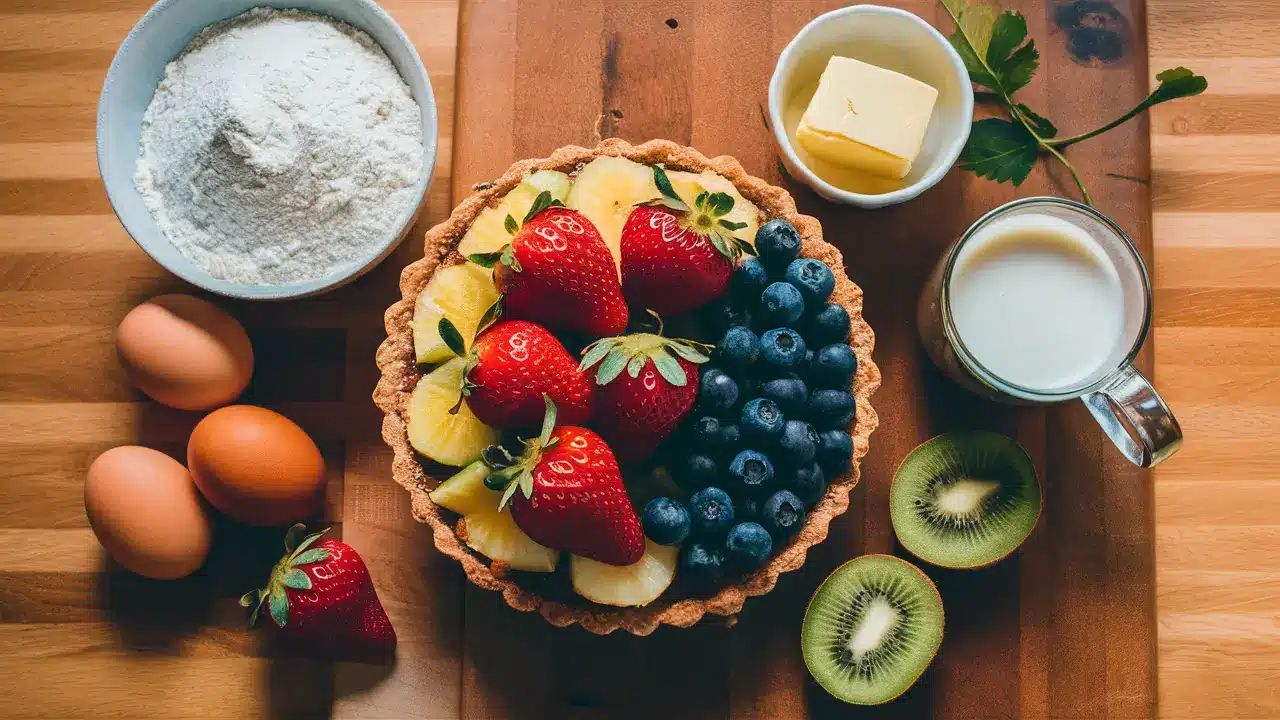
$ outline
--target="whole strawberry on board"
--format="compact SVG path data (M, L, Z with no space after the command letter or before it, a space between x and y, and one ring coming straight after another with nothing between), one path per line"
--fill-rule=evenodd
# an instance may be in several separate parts
M619 462L628 463L644 460L670 435L695 403L699 384L699 375L696 365L707 362L710 348L702 343L662 337L662 320L658 319L657 334L640 333L603 339L587 347L580 368L584 371L596 366L593 411L597 430L607 440Z
M297 524L285 536L285 555L272 569L265 588L247 593L240 598L240 605L252 608L249 626L256 626L264 609L268 617L263 623L286 649L319 657L353 659L376 659L389 657L396 644L396 633L380 602L365 564L352 547L334 539L321 539L327 529L304 537L305 525Z
M550 329L599 336L620 334L628 323L628 311L613 258L595 226L582 214L566 208L545 190L535 200L521 225L509 214L504 225L512 236L511 244L493 253L472 255L468 259L485 267L493 267L498 290L502 295L503 311L507 317L535 321Z
M550 396L563 410L562 417L567 422L584 424L591 416L592 387L572 356L546 328L529 321L513 320L494 322L500 312L491 309L481 321L478 336L469 354L458 330L446 317L439 321L440 335L452 352L469 360L464 370L459 405L464 398L472 412L486 425L502 428L535 427L544 416L543 395Z
M498 508L509 508L516 523L533 541L543 546L613 565L630 565L640 561L645 549L645 539L642 527L624 487L619 466L609 447L599 435L587 428L568 426L556 427L557 408L550 398L544 398L546 411L540 435L525 440L522 455L514 457L502 446L491 446L482 456L493 472L484 482L492 489L504 491Z
M630 214L621 234L621 262L624 297L635 306L648 308L664 315L679 314L699 307L723 295L739 259L744 254L755 254L754 247L731 234L747 225L725 219L735 206L733 197L724 192L698 194L692 208L679 197L662 168L654 165L654 179L662 197L653 203L638 206Z

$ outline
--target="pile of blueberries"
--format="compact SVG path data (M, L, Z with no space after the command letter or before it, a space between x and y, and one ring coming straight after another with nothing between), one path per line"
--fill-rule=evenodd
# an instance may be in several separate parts
M702 366L698 400L691 415L665 449L665 463L674 480L688 495L688 501L663 496L648 502L641 515L646 535L656 543L682 546L680 574L694 588L713 589L727 576L754 571L803 526L806 513L826 495L827 481L850 469L853 442L846 428L854 417L855 400L850 391L858 362L849 344L850 318L842 305L827 302L836 284L830 267L815 259L798 257L802 240L793 225L778 218L762 225L756 236L757 257L746 257L737 267L727 295L703 310L703 324L719 339L711 362Z

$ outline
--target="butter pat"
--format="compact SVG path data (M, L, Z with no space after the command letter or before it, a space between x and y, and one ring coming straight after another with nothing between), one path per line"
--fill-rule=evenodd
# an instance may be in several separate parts
M797 141L812 156L838 166L857 169L881 177L900 179L907 175L921 147L938 95L935 88L907 76L853 59L836 56L831 58L821 77L818 87L796 130Z

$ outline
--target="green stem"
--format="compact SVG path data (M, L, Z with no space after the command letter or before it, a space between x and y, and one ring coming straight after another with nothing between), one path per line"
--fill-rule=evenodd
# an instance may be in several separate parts
M1093 208L1094 203L1082 180L1073 165L1061 152L1050 145L1041 141L1042 146L1050 153L1052 154L1067 167L1074 181L1081 193L1086 204Z
M1082 141L1095 137L1123 124L1139 114L1145 109L1141 104L1114 121L1092 131L1071 137L1047 141L1047 144L1060 148L1064 148Z

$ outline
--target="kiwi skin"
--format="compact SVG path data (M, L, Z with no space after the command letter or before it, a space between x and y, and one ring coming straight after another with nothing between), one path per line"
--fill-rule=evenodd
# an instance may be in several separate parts
M1038 525L1043 516L1044 502L1044 491L1043 482L1038 470L1034 475L1041 500L1037 509L1037 515L1031 531L1015 546L1003 554L989 561L975 564L947 564L934 559L922 557L899 539L898 546L905 550L914 558L927 564L954 570L978 570L990 567L1004 560L1022 547ZM898 465L891 477L891 495L893 482L896 479L909 459L917 452L942 436L938 435L918 444L908 453ZM1026 458L1029 464L1034 468L1034 462L1024 447L1014 439L1007 436L1000 436L1013 442ZM987 434L998 435L1000 434L976 431L965 431L949 434ZM895 527L895 538L897 532Z
M927 586L931 588L938 600L940 617L943 634L945 640L945 606L933 580L919 568L903 559L893 555L872 553L859 556L843 563L830 573L818 587L811 596L803 617L807 617L813 609L813 605L820 591L827 581L845 567L863 558L876 558L892 560L912 569L924 579ZM941 642L934 648L928 662L924 666L920 674L899 693L876 704L882 705L895 701L915 686L915 685L933 663L941 646ZM809 660L803 652L803 645L801 654L810 675L823 689L837 699L852 704L858 704L840 697L833 690L828 688L818 681L813 669L809 667Z

